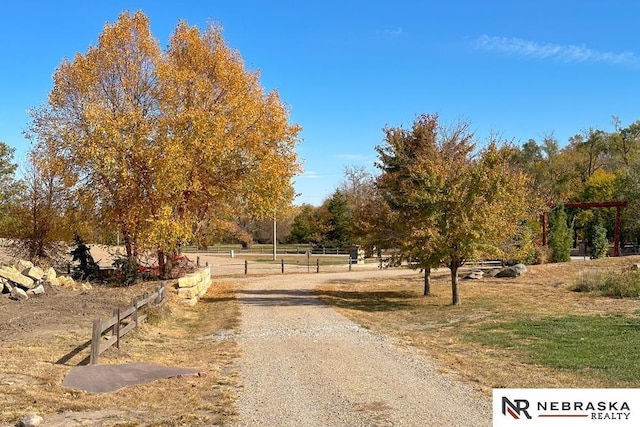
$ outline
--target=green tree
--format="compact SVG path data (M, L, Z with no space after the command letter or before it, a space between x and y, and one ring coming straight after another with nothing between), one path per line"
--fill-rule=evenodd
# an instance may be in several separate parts
M288 243L296 243L303 244L310 243L315 245L319 245L326 240L326 234L328 229L328 225L326 220L321 213L322 210L326 211L326 208L318 207L305 203L297 207L295 215L293 219L292 228L288 238Z
M594 259L602 258L607 256L609 248L609 243L607 237L607 229L600 224L596 224L593 228L593 231L590 237L591 247L591 258Z
M352 215L346 195L337 189L326 202L326 208L329 214L328 223L328 229L326 235L326 245L335 246L342 248L349 248L352 243Z
M567 262L571 260L570 255L573 240L572 235L572 228L568 224L568 219L563 205L561 204L555 208L549 217L549 221L550 225L548 233L548 244L552 252L552 262Z
M640 154L640 121L636 121L627 127L622 128L620 118L613 116L615 131L609 136L610 142L609 141L610 153L617 162L620 167L628 168L637 160Z
M574 136L569 139L570 144L564 151L572 153L573 163L577 173L582 183L584 183L598 170L603 167L609 149L608 145L609 139L604 131L596 129L589 129L589 130Z
M459 123L449 128L439 126L437 115L421 115L414 123L412 129L385 128L385 145L377 147L379 158L378 166L382 171L378 182L391 208L399 213L399 218L404 224L403 240L407 243L401 247L407 256L416 258L415 268L430 268L444 261L451 271L452 301L454 305L460 305L458 270L467 260L489 253L498 254L500 244L516 234L517 226L531 213L527 191L528 176L512 163L515 148L492 140L484 149L477 151L473 136L467 123ZM415 250L409 249L413 241Z

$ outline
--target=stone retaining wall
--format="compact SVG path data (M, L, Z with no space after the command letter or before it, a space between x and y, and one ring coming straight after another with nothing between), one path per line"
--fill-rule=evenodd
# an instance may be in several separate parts
M178 285L177 293L180 298L182 298L182 302L188 305L193 306L199 301L200 297L206 293L211 283L211 274L209 266L202 268L198 268L196 271L178 279Z

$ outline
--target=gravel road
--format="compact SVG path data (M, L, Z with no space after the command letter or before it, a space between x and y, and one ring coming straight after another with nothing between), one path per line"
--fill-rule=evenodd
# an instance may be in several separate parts
M325 281L374 277L384 274L417 274L413 272L383 271L375 270L343 273L325 273L305 275L285 275L242 279L238 293L242 315L241 332L237 338L245 354L240 361L240 376L244 386L238 399L239 426L421 426L478 427L491 425L491 401L451 376L439 373L436 362L420 355L408 348L395 345L391 339L375 335L349 320L315 297L311 289Z

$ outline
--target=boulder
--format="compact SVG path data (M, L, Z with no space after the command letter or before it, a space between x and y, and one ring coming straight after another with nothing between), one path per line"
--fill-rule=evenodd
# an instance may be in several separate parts
M58 281L60 286L73 286L75 285L75 281L73 278L66 276L61 276L57 277L57 279Z
M524 274L527 272L527 268L524 264L518 263L520 264L516 264L513 266L520 274L520 275Z
M29 295L38 295L43 294L45 293L45 289L43 285L41 284L40 284L35 287L31 289L29 289L26 293Z
M60 286L60 283L58 279L57 274L54 268L50 267L44 274L44 280L48 283L53 286Z
M473 280L482 279L483 277L483 271L481 270L476 269L469 272L465 277L464 275L463 279L469 279Z
M21 427L37 427L41 426L44 420L41 416L34 414L26 414L22 419L18 425Z
M42 280L44 276L44 272L41 268L34 266L22 270L23 275L28 277L32 279L37 282L38 281Z
M17 270L13 267L0 267L0 277L3 277L25 289L30 289L35 287L35 283L33 279L23 275Z
M498 272L495 277L505 278L510 278L519 277L527 271L526 267L522 264L515 264L517 265L507 267Z
M17 286L15 286L11 291L11 297L17 300L24 300L29 298L27 293L22 289Z
M503 269L499 268L493 268L484 272L484 275L488 277L494 277Z
M21 259L16 262L13 267L17 270L19 271L23 271L29 268L34 267L33 263L27 260L23 260Z

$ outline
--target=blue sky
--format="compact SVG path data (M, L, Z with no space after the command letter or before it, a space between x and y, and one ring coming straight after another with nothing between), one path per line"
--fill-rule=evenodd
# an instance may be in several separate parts
M211 21L222 24L228 44L240 52L248 69L260 71L264 89L277 89L291 112L291 120L303 126L298 152L304 163L304 174L296 178L297 203L321 204L344 178L344 167L365 167L374 172L375 146L382 142L384 126L410 126L417 114L438 113L445 124L467 119L481 143L493 132L520 145L530 138L538 140L552 131L561 144L590 127L613 130L611 115L617 115L625 126L640 119L640 30L636 23L640 5L634 1L455 1L258 1L226 0L165 2L153 1L35 1L4 2L0 16L0 140L16 149L16 161L23 162L29 144L21 134L29 122L28 110L45 102L51 87L51 76L61 61L94 45L106 22L114 22L122 11L144 10L162 47L180 19L203 28Z

